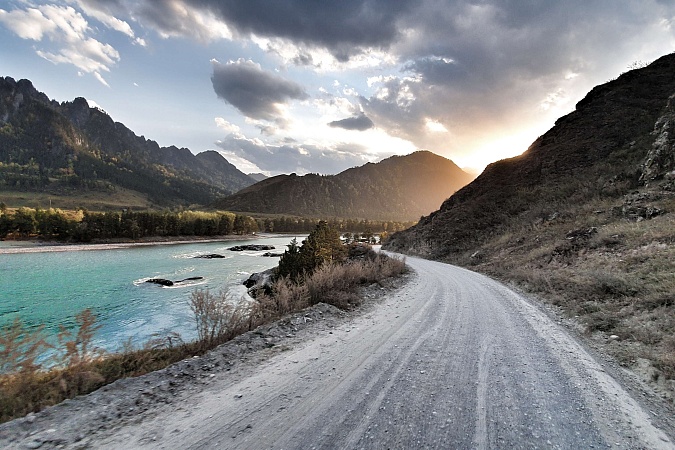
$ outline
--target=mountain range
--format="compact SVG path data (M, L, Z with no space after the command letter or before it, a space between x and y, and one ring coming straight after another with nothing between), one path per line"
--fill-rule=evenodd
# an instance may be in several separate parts
M92 108L84 98L77 98L73 101L60 103L49 99L46 95L36 90L29 80L16 81L10 77L0 78L0 190L11 190L45 192L61 195L75 195L75 192L89 191L112 195L123 190L134 192L147 198L151 205L161 206L206 204L253 184L254 180L238 170L217 152L207 151L194 155L187 148L160 147L156 142L135 134L123 124L116 122L100 108Z
M61 103L50 99L29 81L0 77L0 193L40 193L43 199L83 199L85 195L95 199L94 209L116 208L121 206L152 207L207 205L217 208L252 213L293 215L307 217L331 217L406 221L415 220L437 208L446 198L473 178L447 159L424 151L401 157L395 156L375 164L371 163L347 170L337 175L281 175L269 178L262 174L245 175L215 151L205 151L195 155L187 148L160 147L156 142L137 135L123 124L115 121L99 107L91 107L84 97Z
M473 178L448 159L427 151L419 151L405 156L393 156L377 163L368 163L362 166L346 170L336 175L323 175L311 174L300 176L294 174L271 177L242 190L235 194L214 202L211 207L241 212L267 214L285 214L309 217L331 217L410 221L415 220L439 207L443 201Z

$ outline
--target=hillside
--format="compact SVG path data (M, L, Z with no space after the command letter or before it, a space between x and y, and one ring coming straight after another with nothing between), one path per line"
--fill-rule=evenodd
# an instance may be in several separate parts
M146 198L148 203L161 206L197 204L206 204L218 197L232 193L253 183L252 179L238 170L214 150L194 155L186 148L160 147L156 142L138 136L121 123L116 122L100 109L90 107L85 99L78 98L71 102L57 103L35 89L30 81L0 78L0 192L7 194L19 192L47 193L58 196L76 196L86 192L94 192L112 199L118 194Z
M263 181L264 180L268 178L269 177L261 173L249 173L248 176L257 182Z
M575 111L559 119L553 128L540 137L520 156L491 164L482 175L444 202L440 209L423 218L417 226L392 236L385 248L465 265L513 283L561 307L569 315L581 318L586 332L595 337L626 365L640 369L648 379L655 380L673 393L675 373L675 139L675 54L662 57L647 67L625 73L616 79L595 88L577 104Z
M375 220L416 220L435 209L454 192L471 180L471 176L465 173L451 161L427 151L420 151L406 156L394 156L377 163L369 163L363 166L349 169L336 175L324 176L313 174L298 176L294 174L272 177L257 183L229 197L219 200L212 205L216 208L255 213L279 213L309 217L337 217L360 218Z

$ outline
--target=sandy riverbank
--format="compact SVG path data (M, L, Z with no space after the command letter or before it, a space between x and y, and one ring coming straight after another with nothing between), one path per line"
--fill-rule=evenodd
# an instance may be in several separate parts
M247 240L272 237L277 237L277 234L257 234L255 235L229 235L204 238L188 236L173 238L167 238L157 237L134 241L124 240L119 240L99 241L91 243L67 243L40 241L8 241L0 242L0 255L5 254L39 253L46 252L62 252L77 251L108 250L125 248L146 246L167 245L232 241Z

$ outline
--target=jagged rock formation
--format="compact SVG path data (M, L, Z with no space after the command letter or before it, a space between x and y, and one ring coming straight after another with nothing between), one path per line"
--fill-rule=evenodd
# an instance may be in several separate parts
M30 81L0 78L0 182L0 190L64 191L68 189L114 191L118 186L146 195L156 205L204 204L253 184L254 180L238 170L214 150L194 155L186 148L160 147L156 142L136 135L123 124L116 122L102 110L90 107L85 98L77 98L71 102L57 103L35 89Z
M663 178L668 175L675 178L675 142L675 94L669 98L664 114L656 122L653 133L656 138L650 150L647 155L646 160L642 167L642 173L640 180L646 184Z
M421 216L432 211L453 193L470 181L472 177L464 172L451 161L427 151L421 151L405 156L394 156L375 164L369 163L360 167L349 169L337 175L323 176L312 174L301 176L295 174L278 176L266 179L229 197L217 201L212 206L233 211L297 215L307 217L335 217L380 220L416 220Z

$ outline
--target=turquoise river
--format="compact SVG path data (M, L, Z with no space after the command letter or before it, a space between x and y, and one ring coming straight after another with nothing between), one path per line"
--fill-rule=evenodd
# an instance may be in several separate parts
M26 244L0 242L0 327L9 324L17 315L30 327L42 325L53 340L61 325L74 329L76 314L87 308L92 308L101 326L96 335L95 345L109 351L117 350L129 337L137 347L157 333L179 332L184 340L193 339L196 335L194 320L189 305L191 294L195 289L208 289L212 292L224 291L235 301L247 294L241 283L252 273L273 267L278 263L279 257L264 257L262 252L235 252L227 250L232 246L246 244L274 245L279 254L294 236L276 236L244 241L226 241L127 247L96 250L86 246L71 247L70 251L44 251L39 247L28 247L28 253L21 249ZM176 281L191 277L203 277L202 280L185 282L168 287L144 282L151 278L162 278ZM195 256L214 253L222 255L226 258L202 259Z

